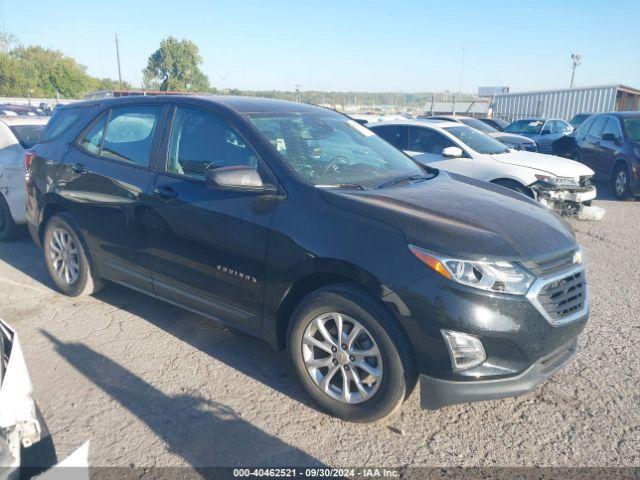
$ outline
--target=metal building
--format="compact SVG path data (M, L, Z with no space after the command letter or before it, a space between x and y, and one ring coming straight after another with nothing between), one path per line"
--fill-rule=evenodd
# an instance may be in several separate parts
M491 107L493 116L510 121L525 118L533 117L570 119L578 113L596 113L616 111L640 110L640 90L620 85L607 85L609 86L590 87L544 91L536 91L517 93L496 94L493 98Z

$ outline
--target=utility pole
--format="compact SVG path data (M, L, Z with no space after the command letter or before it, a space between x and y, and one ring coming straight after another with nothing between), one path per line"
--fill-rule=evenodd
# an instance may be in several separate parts
M459 96L460 102L462 99L462 92L463 84L464 70L465 56L465 52L466 48L462 47L461 67L460 79L459 92Z
M574 88L574 84L576 68L581 65L581 58L582 58L580 54L571 54L572 66L572 71L570 84L570 88L572 89Z
M115 35L115 41L117 60L119 83L120 90L123 90L122 82L121 69L120 59L119 50L119 45L117 33Z

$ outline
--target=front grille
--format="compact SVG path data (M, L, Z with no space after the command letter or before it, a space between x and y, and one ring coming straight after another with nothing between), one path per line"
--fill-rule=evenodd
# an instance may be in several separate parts
M551 281L542 288L538 294L537 299L540 304L554 323L558 322L582 310L585 305L586 297L586 284L584 276L584 271L578 271L556 280Z
M545 277L569 269L574 263L575 250L551 257L546 258L541 260L525 262L524 264L526 268L538 277Z

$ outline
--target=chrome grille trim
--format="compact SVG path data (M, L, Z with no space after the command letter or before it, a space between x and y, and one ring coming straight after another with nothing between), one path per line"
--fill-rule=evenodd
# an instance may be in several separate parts
M529 271L538 277L546 277L551 274L561 271L566 273L568 269L574 265L574 255L577 250L573 248L573 250L557 255L539 260L531 261L527 261L522 263Z
M548 276L539 278L533 283L526 296L533 305L551 325L556 326L565 325L585 317L589 311L588 294L584 265L578 264L573 268Z

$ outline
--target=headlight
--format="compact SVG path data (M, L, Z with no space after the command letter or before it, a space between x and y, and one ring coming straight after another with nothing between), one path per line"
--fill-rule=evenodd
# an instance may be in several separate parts
M444 277L457 282L461 284L489 291L519 295L525 295L535 279L533 275L517 263L504 261L473 261L460 259L442 258L417 247L409 245L409 250L422 262Z
M579 178L567 177L558 177L550 175L542 175L536 174L535 176L537 180L554 186L561 187L579 187Z

